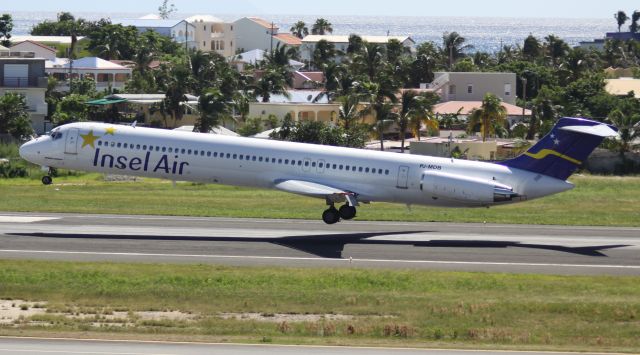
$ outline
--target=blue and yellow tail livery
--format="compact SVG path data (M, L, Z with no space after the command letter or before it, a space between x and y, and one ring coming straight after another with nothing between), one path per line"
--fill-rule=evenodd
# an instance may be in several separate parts
M606 137L617 135L617 129L604 123L580 118L561 118L549 133L523 154L513 159L508 160L498 163L506 166L537 173L565 180L577 169L578 169L592 152L602 141Z

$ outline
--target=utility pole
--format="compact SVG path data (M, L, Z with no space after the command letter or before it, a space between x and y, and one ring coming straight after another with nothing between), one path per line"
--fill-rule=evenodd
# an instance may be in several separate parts
M189 23L185 20L185 50L188 55L188 27Z
M526 100L526 91L527 79L523 77L521 80L522 80L523 98L524 102L522 110L523 121L525 116Z
M270 36L270 53L274 52L273 51L273 40L274 28L274 24L272 21L271 25Z

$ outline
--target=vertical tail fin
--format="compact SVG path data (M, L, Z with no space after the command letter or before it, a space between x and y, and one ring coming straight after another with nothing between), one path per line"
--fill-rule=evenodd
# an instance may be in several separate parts
M615 127L600 122L579 118L561 118L547 135L540 139L536 144L521 155L515 158L501 162L499 164L518 169L534 172L563 180L567 179L587 158L591 153L602 141L606 137L618 135Z

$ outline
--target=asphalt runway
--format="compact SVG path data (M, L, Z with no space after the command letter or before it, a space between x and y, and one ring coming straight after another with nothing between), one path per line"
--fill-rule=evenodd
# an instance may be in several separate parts
M500 351L483 350L479 351L469 350L413 349L336 347L326 346L297 346L263 345L215 344L152 342L120 341L81 340L22 338L0 338L0 354L21 354L30 355L53 354L85 354L118 355L145 355L149 354L162 355L256 355L270 354L287 355L291 354L330 355L469 355L477 354L488 355L498 354L506 355L593 355L588 353L534 352Z
M210 263L234 265L275 265L301 267L353 267L404 268L522 273L640 275L640 228L619 228L476 224L381 222L347 221L329 227L320 221L108 215L0 213L0 259L34 259L88 261L196 263Z

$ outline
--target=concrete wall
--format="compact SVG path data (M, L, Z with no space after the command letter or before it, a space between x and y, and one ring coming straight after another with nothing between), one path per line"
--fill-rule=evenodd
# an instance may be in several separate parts
M493 93L507 103L516 105L516 73L495 73L473 72L449 72L449 82L442 87L443 101L481 101L486 93ZM446 74L441 72L435 73L434 82L441 75ZM507 95L505 88L506 84L510 86L510 90ZM469 92L469 86L471 86L471 92Z
M494 160L497 150L497 145L495 141L480 142L454 142L451 143L451 150L454 150L457 146L461 153L466 154L468 160ZM410 150L411 154L446 157L450 157L450 152L449 143L437 142L439 143L430 142L427 140L418 142L413 140L410 144Z
M199 20L191 23L195 26L195 42L197 45L197 49L206 52L215 52L225 57L228 57L234 55L236 51L235 35L233 23L208 22L207 21Z
M636 166L631 168L632 171L622 171L623 160L618 153L603 149L596 149L590 156L584 166L585 169L591 173L602 174L633 173L640 173L640 153L625 153L626 161L627 167Z

